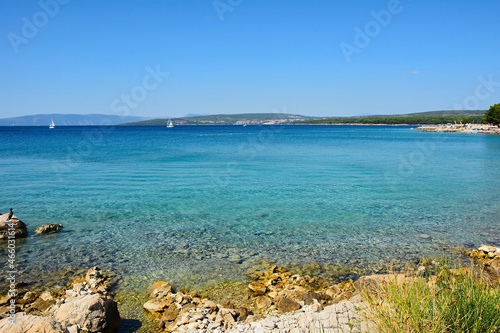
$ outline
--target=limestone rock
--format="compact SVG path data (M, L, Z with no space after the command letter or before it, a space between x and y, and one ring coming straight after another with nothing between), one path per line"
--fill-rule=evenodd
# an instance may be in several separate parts
M179 314L179 310L175 304L171 304L164 312L162 318L163 321L174 321L177 317Z
M8 304L10 302L10 298L12 298L8 295L0 295L0 305Z
M488 266L500 271L500 256L496 256L495 258L488 262Z
M27 225L21 221L13 214L11 221L6 223L9 214L2 214L0 217L0 239L8 239L8 237L13 231L15 238L24 238L28 236Z
M32 303L40 296L35 292L29 291L23 296L23 300L24 300L28 303Z
M270 298L265 296L258 296L256 299L256 306L258 310L264 309L270 307L272 303Z
M30 307L30 311L34 311L37 310L41 312L42 312L49 308L53 305L56 304L56 300L55 298L51 299L47 299L50 297L46 297L45 299L41 297L39 297L32 303Z
M236 311L236 313L238 317L238 321L245 321L250 314L249 310L247 308L243 307L239 307Z
M172 302L162 299L153 299L148 301L142 306L146 309L146 310L152 313L155 313L164 311L164 309L168 308Z
M335 297L340 294L341 291L339 286L335 285L333 285L326 290L326 294L331 297Z
M278 304L278 308L279 312L283 313L288 312L299 310L301 308L300 304L299 304L293 300L285 297L286 298L281 299L279 303Z
M150 292L152 298L153 297L160 297L160 298L168 296L169 294L173 292L172 286L166 282L162 281L158 281L152 285L148 288L148 292Z
M62 326L51 318L46 317L42 317L31 315L24 313L17 313L16 316L14 325L9 322L9 318L7 318L0 320L0 332L19 333L65 333L66 331Z
M354 291L352 290L346 290L342 292L333 300L333 303L336 303L343 302L350 299L350 298L354 296Z
M87 293L91 293L88 288L95 293L99 293L103 295L106 295L108 291L109 276L104 274L102 270L96 266L87 271L85 279L86 286L83 287L87 289Z
M378 275L362 276L354 283L354 287L358 292L362 292L377 293L379 287L390 282L404 283L407 277L403 274L386 274L384 275Z
M57 299L57 295L54 291L48 290L46 291L44 291L40 296L41 299L45 301L55 301Z
M315 312L319 312L323 310L323 308L321 304L316 300L318 299L314 299L313 302L312 307L312 311Z
M52 223L54 224L45 224L37 228L35 231L38 234L45 234L56 233L63 229L63 227L61 224L57 223Z
M477 249L485 252L500 252L500 248L498 248L491 246L486 245L482 245Z
M231 323L235 322L235 318L234 318L233 314L232 314L228 312L229 313L224 314L223 316L223 320L227 323Z
M217 306L215 302L208 300L207 299L204 303L203 308L205 308L209 314L214 313L216 310L217 312Z
M305 305L310 305L314 303L314 300L320 300L323 298L320 294L313 292L306 292L301 294L296 298L300 301L303 301Z
M266 293L267 289L264 285L260 283L253 282L248 285L248 286L251 291L252 291L254 296L264 295Z
M118 311L117 304L114 300L95 294L75 298L59 307L55 312L54 319L58 322L65 328L72 325L77 325L81 328L90 332L101 332L106 333L115 332L118 328L120 324L120 316Z

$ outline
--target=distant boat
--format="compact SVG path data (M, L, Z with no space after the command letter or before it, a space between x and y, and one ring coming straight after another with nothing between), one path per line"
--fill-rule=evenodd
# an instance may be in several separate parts
M51 126L50 124L49 129L51 129L55 128L55 125L52 118L51 119Z
M173 128L174 126L171 120L169 120L167 126L167 128Z

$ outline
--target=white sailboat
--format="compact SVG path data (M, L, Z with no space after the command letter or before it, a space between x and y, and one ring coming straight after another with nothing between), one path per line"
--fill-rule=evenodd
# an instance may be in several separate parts
M174 126L171 120L169 119L168 123L167 124L167 128L173 128Z
M51 119L51 126L50 124L49 129L51 129L55 128L55 125L52 118Z

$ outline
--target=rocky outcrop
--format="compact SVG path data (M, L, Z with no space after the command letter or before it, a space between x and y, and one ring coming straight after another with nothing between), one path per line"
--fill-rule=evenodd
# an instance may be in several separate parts
M496 247L485 245L481 245L477 250L473 249L467 252L468 255L475 259L481 259L486 261L500 257L500 247Z
M56 233L63 229L63 227L61 224L57 223L53 223L51 224L45 224L36 229L35 232L38 234L45 234Z
M284 314L279 314L273 313L266 317L250 321L243 324L238 324L236 328L238 332L270 332L274 333L289 332L334 332L338 333L375 332L363 318L359 310L365 307L360 297L356 296L350 300L341 302L327 306L323 309L318 309L318 302L311 305L306 305L297 311Z
M495 247L486 245L482 245L477 249L465 250L464 253L474 259L477 263L483 267L483 268L489 275L494 281L500 282L500 247Z
M54 320L59 323L65 329L75 324L82 329L91 332L99 332L108 333L115 332L118 328L120 324L120 316L118 311L117 304L114 300L110 299L98 294L76 297L60 305L53 315Z
M363 276L358 279L354 284L355 290L361 294L369 294L374 295L378 294L379 290L386 287L390 283L395 283L400 284L404 283L413 277L408 277L404 274L382 274L384 275L374 274L376 275Z
M302 306L316 304L323 306L336 303L347 300L354 295L354 286L352 280L347 280L338 284L334 284L320 278L312 278L308 276L301 276L297 274L293 274L282 267L273 266L266 270L261 271L257 270L249 274L254 281L248 285L249 296L255 299L255 305L258 312L264 314L277 310L281 313L291 312L299 310Z
M339 332L357 332L361 330L362 321L349 300L355 295L354 284L350 279L337 284L330 283L323 279L294 274L281 267L273 266L266 270L256 270L249 274L253 280L248 285L248 297L245 302L254 301L254 306L250 308L258 313L254 315L249 309L228 304L223 306L212 301L198 297L197 293L184 291L175 292L171 285L163 281L157 282L147 289L151 294L152 299L144 304L144 308L158 318L160 328L168 332L195 332L199 331L232 332L288 332L296 330L305 331L316 330L319 320L327 328L332 328ZM356 306L362 306L362 300L358 294L355 301ZM263 319L261 315L268 316Z
M494 125L480 124L458 124L452 125L450 124L446 125L443 124L439 125L424 125L417 128L417 130L424 132L449 132L466 133L473 134L471 133L488 134L500 134L500 127Z
M222 330L236 325L238 321L243 321L252 313L247 309L242 307L234 309L223 306L207 299L202 299L198 296L196 291L181 291L175 292L171 285L163 281L159 281L152 285L148 290L153 298L144 304L144 308L159 318L159 327L169 332L177 331L181 332L185 331L192 332L207 330L212 331L216 329Z
M67 333L90 332L98 332L109 333L114 332L119 328L120 318L116 302L105 295L108 293L110 277L97 266L88 270L85 277L78 278L66 288L41 291L24 291L20 288L16 302L16 322L20 322L18 326L10 326L6 332L63 332ZM7 309L4 303L10 298L6 297L0 297L0 309ZM5 318L0 321L0 332L5 332L1 328L10 318Z
M284 313L288 312L295 311L301 308L301 305L292 299L285 297L283 299L282 297L278 303L278 308L279 312Z
M8 239L10 235L16 238L23 238L28 236L28 233L26 224L18 219L17 216L13 215L10 222L7 222L8 216L10 214L2 214L0 217L0 239Z
M17 313L13 324L8 317L0 321L0 332L19 333L63 333L67 332L61 325L51 318L31 315L24 313Z

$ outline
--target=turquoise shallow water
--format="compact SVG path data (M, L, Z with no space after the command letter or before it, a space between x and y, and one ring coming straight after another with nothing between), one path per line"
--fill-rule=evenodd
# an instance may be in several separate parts
M241 277L246 269L264 258L286 266L311 262L361 268L395 259L409 259L436 253L441 243L453 246L488 244L500 246L500 136L474 135L447 133L420 133L409 127L320 126L177 126L172 129L160 127L59 127L55 129L8 127L0 128L0 139L2 187L1 211L6 212L11 206L20 218L28 224L30 236L18 242L18 265L23 280L36 279L62 269L98 265L110 268L123 277L121 288L146 286L159 278L185 286L198 286L207 282ZM33 233L38 225L56 222L63 223L64 231L58 234L41 237ZM0 252L6 260L5 245Z

